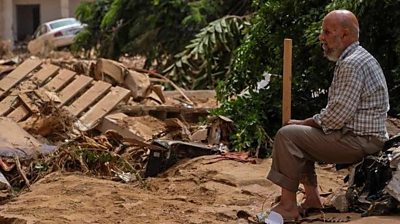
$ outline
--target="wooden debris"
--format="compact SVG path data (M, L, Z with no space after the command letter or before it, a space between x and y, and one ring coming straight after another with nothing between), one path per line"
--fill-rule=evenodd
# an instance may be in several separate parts
M94 106L86 113L80 118L76 124L78 128L82 131L86 131L92 129L100 123L102 118L106 115L118 104L125 99L129 94L128 90L117 86L112 88L110 92L104 97Z
M23 94L19 94L18 96L21 102L25 107L26 108L32 113L37 113L39 112L39 108L38 107L33 101L27 94L28 93L21 93Z
M0 97L4 96L10 89L16 85L21 81L30 73L35 69L41 65L41 61L37 60L29 59L25 61L14 70L2 79L0 81Z
M191 134L189 130L188 125L183 122L180 120L176 118L169 118L164 121L166 124L168 128L178 128L181 132L181 139L184 140L192 141L191 136Z
M173 118L178 117L183 118L188 121L198 122L199 117L206 117L209 113L212 108L199 108L183 107L168 105L158 105L154 106L142 105L125 105L120 107L120 111L130 116L136 116L151 115L158 118L162 120L169 118Z
M147 73L163 80L164 80L174 87L185 99L186 101L192 105L195 105L192 100L188 97L187 96L181 88L179 87L169 79L166 77L153 71L146 70L142 69L134 68L134 70L139 72L146 73Z
M165 97L163 93L162 87L159 85L154 85L151 87L153 92L158 96L162 103L166 103L166 101Z
M112 60L101 58L97 60L96 64L94 77L98 80L100 80L108 82L112 84L123 84L125 79L125 72L126 68L120 63Z
M135 99L141 99L145 98L150 94L152 90L150 82L149 77L141 73L135 71L131 71L129 70L125 78L124 82L124 86L129 89L131 90L131 94L134 100Z
M60 101L61 105L59 106L63 106L64 105L74 97L77 95L91 83L93 79L90 77L82 75L80 75L67 86L62 90L60 91L59 95L61 102Z
M121 85L129 89L134 100L137 99L142 99L148 96L151 91L149 78L145 75L141 73L135 71L129 70L122 64L118 62L112 60L104 59L98 59L95 70L95 77L97 80L101 80L115 84Z
M127 98L130 91L119 86L111 88L111 84L100 81L95 81L90 77L82 75L78 75L74 72L51 64L42 64L41 60L28 59L20 65L13 71L0 79L0 115L6 116L17 122L23 122L29 119L33 115L41 113L40 109L41 105L55 102L59 108L65 107L79 122L77 122L84 131L94 128L104 116L112 110L118 103ZM53 118L45 118L42 123L53 123ZM47 134L47 131L42 132Z
M208 144L212 145L219 144L222 142L226 143L229 142L229 134L233 129L233 121L230 119L226 117L219 115L221 116L211 117L209 118L210 128L208 138Z
M90 88L77 99L69 106L68 105L67 109L73 116L77 116L80 114L92 105L98 100L111 88L111 84L101 81L96 81L93 86Z
M17 156L14 158L15 162L18 172L21 176L25 182L25 183L29 190L30 190L30 182L27 178L24 171L23 170L21 166L21 164L18 156Z

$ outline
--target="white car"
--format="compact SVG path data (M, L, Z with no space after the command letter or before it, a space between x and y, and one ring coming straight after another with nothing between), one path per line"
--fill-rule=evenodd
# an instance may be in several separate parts
M64 18L41 24L34 33L33 38L28 44L28 49L30 53L34 54L43 53L48 50L55 49L68 46L72 44L77 33L81 31L85 26L84 24L74 18Z

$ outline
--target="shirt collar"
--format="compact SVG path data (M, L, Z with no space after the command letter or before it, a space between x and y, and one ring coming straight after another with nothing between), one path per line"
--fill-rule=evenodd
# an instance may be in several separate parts
M344 59L353 52L354 52L355 49L359 46L359 42L357 41L353 43L346 48L342 53L338 60L339 61L343 60Z

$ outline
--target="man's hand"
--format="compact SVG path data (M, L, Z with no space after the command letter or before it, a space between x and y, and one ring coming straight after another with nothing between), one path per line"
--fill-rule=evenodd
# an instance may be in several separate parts
M298 120L292 119L287 122L287 125L302 125L309 126L317 128L321 128L314 120L313 118L308 118L304 120Z
M304 125L304 121L306 120L298 120L292 119L288 121L287 124L288 125Z

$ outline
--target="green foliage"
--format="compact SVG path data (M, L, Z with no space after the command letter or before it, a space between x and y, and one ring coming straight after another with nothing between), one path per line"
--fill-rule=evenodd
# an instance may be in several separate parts
M197 34L195 36L185 48L185 50L176 55L177 61L164 71L165 74L171 77L171 79L178 83L183 87L189 89L195 89L199 88L203 89L207 88L211 89L215 87L218 80L224 79L225 74L228 73L228 67L231 61L232 50L237 48L243 36L242 31L250 25L245 19L245 17L231 16L226 16L210 23Z
M100 28L101 20L107 12L112 1L113 0L100 0L92 2L82 2L78 7L75 13L77 18L83 23L87 25L86 29L78 34L72 47L73 52L79 52L83 50L84 52L89 53L93 49L97 51L101 51L107 43L104 43L104 45L101 45L99 40L102 40L107 34L102 32Z
M321 20L326 1L265 1L252 21L252 27L249 34L242 44L235 52L235 58L232 68L232 72L226 81L221 83L218 87L218 97L223 105L219 113L231 117L236 123L237 132L233 135L236 150L240 150L247 146L251 152L260 147L264 147L266 142L281 125L281 79L283 59L283 39L288 38L293 38L293 73L292 88L293 94L292 103L293 109L292 114L298 118L303 118L317 111L318 107L325 98L324 93L317 98L312 98L311 93L328 87L330 79L327 62L323 60L318 41L313 41L318 33L320 24L315 22ZM257 92L251 91L263 77L264 72L275 74L272 78L268 87ZM245 101L240 97L231 99L247 89L251 89ZM320 66L315 67L316 63Z
M82 49L87 52L93 49L97 52L98 56L107 58L118 59L121 55L126 53L133 56L138 55L146 57L146 69L155 62L159 69L163 69L173 61L173 56L184 49L184 47L202 27L206 26L208 22L218 19L228 14L241 15L248 12L249 0L234 1L234 0L225 1L221 0L173 0L157 1L139 0L135 1L123 0L102 0L89 3L85 3L77 9L77 18L88 24L87 32L79 33L75 49Z

